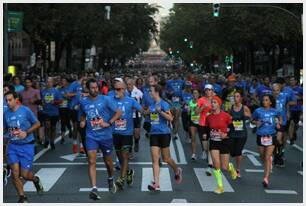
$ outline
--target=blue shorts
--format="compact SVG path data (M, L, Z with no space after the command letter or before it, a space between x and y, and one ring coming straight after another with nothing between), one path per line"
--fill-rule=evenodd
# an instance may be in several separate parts
M99 140L95 140L91 138L87 138L86 136L86 147L87 151L96 150L99 148L101 149L104 156L108 156L112 154L113 148L113 139L109 139L103 140L105 139Z
M16 163L19 163L21 168L25 170L32 170L32 166L34 157L34 144L24 144L20 145L16 144L8 144L6 151L7 157L7 163L10 165L12 165Z

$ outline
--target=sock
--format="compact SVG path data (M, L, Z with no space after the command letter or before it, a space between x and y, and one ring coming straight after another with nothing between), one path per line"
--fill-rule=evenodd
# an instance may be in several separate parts
M220 169L214 169L213 173L215 178L217 181L218 187L223 187L222 178L222 174Z
M73 140L73 144L77 144L77 140Z
M84 144L80 143L80 147L83 147L83 145Z

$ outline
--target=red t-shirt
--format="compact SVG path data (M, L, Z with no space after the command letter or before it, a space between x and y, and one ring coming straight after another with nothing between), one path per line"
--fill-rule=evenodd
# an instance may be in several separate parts
M206 121L207 126L211 129L210 136L212 139L212 136L217 136L217 133L220 131L224 133L228 133L227 129L229 124L233 123L232 122L232 117L227 113L223 111L219 112L221 113L215 114L211 114L207 116Z
M212 108L211 103L206 97L202 97L198 99L197 106L199 107L203 107L201 106L205 105L209 106L202 110L202 111L200 115L199 125L202 126L206 126L207 124L206 125L206 120L207 116L211 109Z

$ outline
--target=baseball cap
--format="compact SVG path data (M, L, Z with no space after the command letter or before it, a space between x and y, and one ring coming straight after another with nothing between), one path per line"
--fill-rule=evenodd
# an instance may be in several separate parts
M209 89L214 90L214 87L210 84L206 84L204 90Z
M187 86L192 86L192 82L190 81L186 81L185 84Z
M118 77L114 79L116 81L123 82L123 79Z

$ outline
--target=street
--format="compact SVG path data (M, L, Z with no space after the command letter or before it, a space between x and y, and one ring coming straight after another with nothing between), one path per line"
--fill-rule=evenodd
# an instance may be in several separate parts
M98 202L115 203L164 203L177 202L200 203L216 202L237 203L260 203L264 202L299 203L303 202L303 173L301 163L303 157L302 140L302 129L298 128L298 139L295 145L291 146L288 144L285 152L286 164L285 168L279 168L273 167L273 171L271 175L270 185L268 189L264 189L261 183L263 175L263 168L258 156L255 135L248 128L248 140L245 147L243 160L241 170L241 178L233 181L228 173L224 172L223 178L225 193L221 195L217 195L212 192L217 186L213 176L208 177L205 173L206 162L201 159L199 143L197 139L198 151L198 159L194 162L190 160L191 152L190 143L186 143L183 131L180 131L180 140L172 141L170 149L172 158L177 161L180 166L183 170L183 181L180 185L176 185L173 172L165 163L161 169L161 192L157 193L152 193L147 190L147 186L152 179L152 170L149 146L149 141L142 132L139 152L135 154L135 158L130 161L130 166L135 170L134 183L131 187L126 186L123 191L119 191L115 194L109 194L107 187L107 175L104 163L100 156L97 161L97 175L98 189L102 197ZM89 199L88 195L91 188L89 182L87 161L86 157L73 155L71 149L71 139L66 138L67 142L63 145L57 143L54 151L43 149L35 155L34 172L40 176L45 190L44 194L40 196L36 194L36 190L32 182L26 182L24 188L30 202L61 203L86 203L95 201ZM4 189L4 194L3 198L5 203L16 202L16 191L12 184L11 179L9 179L9 183ZM115 177L119 176L119 171L115 171Z

